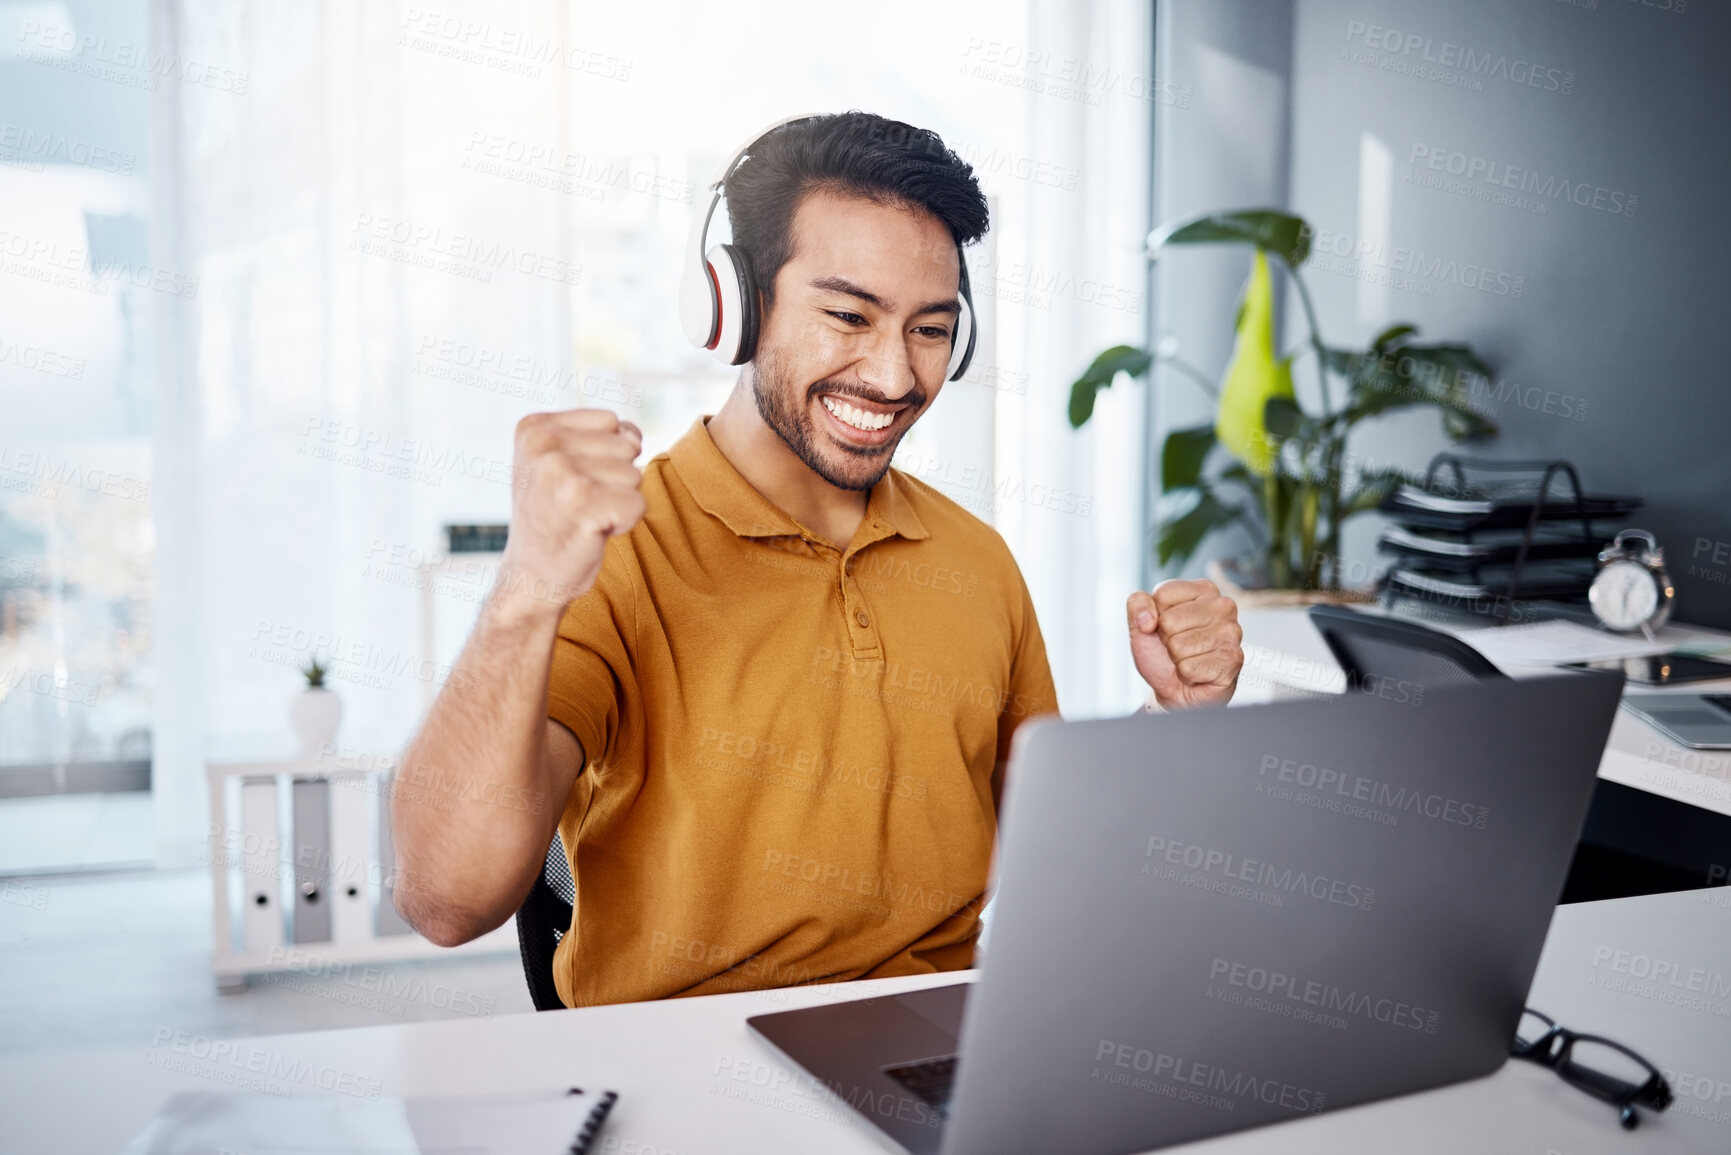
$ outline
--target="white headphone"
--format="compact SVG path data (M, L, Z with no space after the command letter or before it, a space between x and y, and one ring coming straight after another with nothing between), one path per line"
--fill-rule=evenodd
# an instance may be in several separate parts
M693 345L708 349L725 364L740 365L753 357L760 327L759 296L747 261L734 245L722 243L709 247L706 232L725 191L725 183L742 161L765 136L786 125L819 119L817 115L800 115L776 121L739 148L722 167L711 187L713 196L693 219L679 291L679 311L682 328ZM946 371L947 380L957 380L966 372L975 347L976 335L967 266L958 246L960 310L952 337L952 351Z

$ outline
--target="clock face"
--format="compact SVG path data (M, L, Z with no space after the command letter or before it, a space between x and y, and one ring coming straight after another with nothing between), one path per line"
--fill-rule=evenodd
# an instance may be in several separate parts
M1624 560L1610 563L1596 575L1590 587L1589 601L1597 617L1608 627L1615 630L1634 630L1653 616L1659 605L1658 585L1651 571L1636 563Z

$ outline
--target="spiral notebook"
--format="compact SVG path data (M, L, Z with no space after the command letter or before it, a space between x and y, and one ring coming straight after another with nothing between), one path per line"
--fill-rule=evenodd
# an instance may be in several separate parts
M586 1155L618 1096L612 1090L597 1094L572 1089L474 1096L367 1099L341 1095L284 1097L254 1092L185 1092L174 1094L147 1127L123 1150L122 1155L218 1155L223 1152L274 1153L307 1155Z

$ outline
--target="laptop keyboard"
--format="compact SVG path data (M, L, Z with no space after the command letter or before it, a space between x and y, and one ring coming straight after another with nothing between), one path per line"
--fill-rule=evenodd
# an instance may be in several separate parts
M958 1056L947 1056L884 1068L884 1073L894 1079L915 1096L930 1105L941 1115L946 1115L954 1084Z

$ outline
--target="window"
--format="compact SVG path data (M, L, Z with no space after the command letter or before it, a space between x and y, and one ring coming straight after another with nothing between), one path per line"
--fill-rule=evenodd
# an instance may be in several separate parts
M79 32L135 41L142 35L145 4L140 0L83 10L76 25L64 4L0 5L0 253L0 796L147 787L151 746L154 528L151 505L155 300L173 287L158 278L149 256L148 96L97 68L77 49Z

